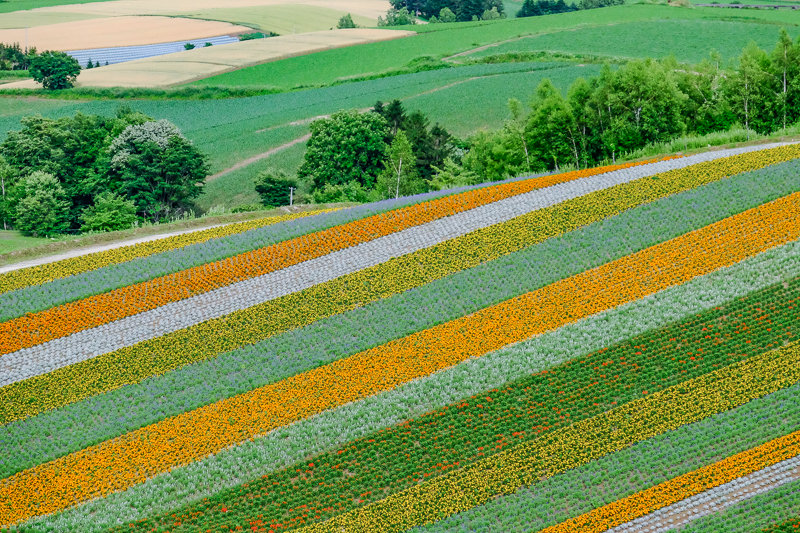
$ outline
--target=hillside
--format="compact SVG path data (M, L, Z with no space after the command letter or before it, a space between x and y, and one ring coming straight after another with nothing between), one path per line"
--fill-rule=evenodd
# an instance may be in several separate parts
M12 531L199 530L309 531L496 530L592 531L683 528L694 531L755 531L800 516L797 433L800 356L796 341L799 255L800 144L771 144L530 177L334 210L263 218L0 274L0 439L3 443L0 525Z

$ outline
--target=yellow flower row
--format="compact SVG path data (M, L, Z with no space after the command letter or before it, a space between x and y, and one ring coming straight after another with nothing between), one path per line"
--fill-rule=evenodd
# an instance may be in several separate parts
M770 441L760 446L737 454L715 463L672 479L554 526L545 529L540 533L568 533L572 532L599 533L695 495L724 484L800 454L800 430Z
M11 523L37 515L51 513L84 501L125 489L159 473L202 458L276 428L344 404L385 391L471 358L644 296L736 262L774 246L800 238L800 219L794 216L800 206L800 193L796 193L596 268L463 317L254 390L150 425L144 428L19 473L0 483L0 501L13 502L8 514L0 511L0 523Z
M260 340L419 286L543 241L642 204L761 166L800 157L800 146L788 146L756 153L744 154L665 173L609 188L518 217L508 222L488 227L364 270L235 313L127 347L39 376L0 388L0 424L24 418L156 375L165 373L181 366L203 360Z
M285 221L337 210L335 209L323 209L303 213L266 217L187 233L66 259L42 265L34 266L0 274L0 294L30 286L46 283L58 279L147 256L226 236L235 234Z
M0 354L8 353L105 324L167 304L274 271L414 226L538 188L603 172L609 169L597 168L566 173L488 187L413 205L351 222L247 252L212 263L198 266L23 316L0 324ZM621 165L612 167L613 171L625 166Z
M438 520L484 503L499 495L508 494L562 472L577 467L638 442L730 409L762 396L800 382L800 345L794 344L759 355L624 405L618 408L502 452L496 455L411 488L364 507L300 530L304 533L328 532L401 531Z

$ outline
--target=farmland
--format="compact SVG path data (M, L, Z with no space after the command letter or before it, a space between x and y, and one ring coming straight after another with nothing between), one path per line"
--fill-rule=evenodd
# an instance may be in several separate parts
M0 274L0 360L6 370L0 383L0 436L5 450L0 468L0 524L11 531L202 530L309 531L495 530L600 531L641 521L663 526L668 513L707 502L733 487L765 486L733 495L730 506L716 514L701 512L686 525L690 530L776 528L799 513L793 471L800 456L797 328L800 293L799 144L777 143L527 177L326 211L265 217Z

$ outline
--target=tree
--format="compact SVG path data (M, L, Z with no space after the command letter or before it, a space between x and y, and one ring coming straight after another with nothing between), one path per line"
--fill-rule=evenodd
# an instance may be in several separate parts
M786 30L782 27L778 42L770 57L773 76L778 80L778 99L780 107L782 127L785 133L788 123L792 123L800 116L791 109L791 102L796 99L796 81L798 77L798 62L800 62L800 46L795 46Z
M0 218L2 221L4 230L8 229L13 215L10 201L11 197L10 193L15 183L15 175L12 168L1 155L0 158Z
M540 159L548 166L552 165L558 171L560 162L565 163L571 161L576 167L580 167L580 157L578 148L577 125L571 109L549 79L545 79L541 82L531 103L531 112L525 130L525 136L528 144Z
M177 127L165 120L129 126L112 142L110 149L110 176L117 185L119 191L134 202L139 213L154 221L185 212L192 208L194 199L201 193L203 184L209 170L206 158L180 132Z
M738 116L742 119L746 130L754 129L760 132L767 132L770 128L764 126L763 116L758 116L766 110L766 102L763 101L766 78L765 65L767 58L765 52L758 47L756 43L751 42L745 49L739 59L739 64L735 73L728 78L728 88L731 100Z
M357 27L352 18L351 14L347 13L339 19L337 24L337 28L342 29L348 29Z
M76 230L80 225L79 214L93 202L94 197L106 191L118 192L113 179L109 177L109 148L113 139L131 124L141 124L150 118L125 107L119 109L115 117L78 114L72 117L63 117L55 120L36 116L23 117L21 131L10 131L0 147L0 152L17 176L26 176L35 171L42 171L54 175L60 182L71 202L70 223Z
M255 189L261 198L262 205L269 207L278 207L290 204L290 188L296 189L297 185L294 180L290 180L284 172L268 169L258 174L255 180L256 185Z
M77 60L63 52L47 51L35 57L31 60L29 70L30 74L35 81L42 84L45 89L50 90L64 89L73 87L81 68Z
M18 230L36 237L53 235L62 233L69 228L69 202L60 183L53 175L37 171L20 181L15 192L16 200L14 208L15 213L14 226Z
M184 44L184 49L187 50L191 50L195 48L195 45L192 43L188 42Z
M412 25L416 24L416 19L414 15L410 13L406 7L399 9L391 8L387 11L386 18L378 17L378 26L389 26Z
M434 167L435 174L430 183L431 190L445 190L467 185L471 185L480 183L480 179L476 173L472 172L457 164L450 158L446 158L441 167Z
M443 7L439 13L439 21L443 23L447 23L454 22L457 20L454 12L448 7Z
M399 130L390 146L388 156L385 163L385 169L380 178L380 192L387 198L398 198L401 194L405 196L419 192L419 185L416 164L416 159L409 141L404 131Z
M82 231L105 232L123 230L131 227L136 219L136 207L132 201L125 199L116 193L106 192L97 196L93 205L86 208L81 215Z
M357 182L366 190L374 189L376 178L382 171L388 148L389 133L386 121L382 116L376 113L361 113L353 110L336 112L328 118L314 121L310 126L311 134L303 162L298 172L298 179L311 178L313 183L313 189L321 189L327 185L336 185Z

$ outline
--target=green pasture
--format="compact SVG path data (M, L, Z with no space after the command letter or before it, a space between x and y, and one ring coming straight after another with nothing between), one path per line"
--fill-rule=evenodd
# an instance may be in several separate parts
M592 75L598 68L556 63L509 63L472 65L334 86L326 88L236 99L191 101L163 100L125 100L125 104L156 118L165 118L175 123L209 157L213 174L244 160L301 137L308 132L308 123L291 124L344 109L367 109L379 100L403 99L411 110L421 109L435 122L439 122L459 136L465 136L481 128L499 127L507 116L506 101L513 96L526 102L541 79L548 77L564 89L575 77ZM258 169L271 166L294 172L303 155L302 146L295 146L258 163L228 174L210 183L200 205L205 208L220 204L229 207L251 202L251 181ZM3 97L0 102L0 140L10 131L20 128L19 120L24 116L38 113L53 118L81 113L114 114L121 102L112 100L76 101Z
M675 25L687 22L721 21L720 28L730 21L738 36L747 28L750 37L775 41L778 27L785 26L795 33L800 21L800 11L781 12L757 10L726 10L715 8L682 8L657 5L627 5L616 7L583 11L547 16L474 23L433 24L416 26L417 35L397 40L347 47L283 60L247 68L194 82L192 85L238 87L271 86L287 90L295 88L321 86L360 76L374 76L404 67L419 57L426 56L441 58L468 51L486 45L527 36L571 30L574 38L580 41L579 33L593 29L595 33L609 30L618 35L610 26L626 24L632 27L647 21L658 22L675 21ZM699 56L706 56L707 49L727 47L722 43L714 43L700 35L690 35L692 43L684 45L668 34L658 32L638 41L639 57L648 56L675 46L685 47L700 46ZM603 49L612 49L613 43L594 43ZM680 40L686 37L687 33L681 33Z
M250 27L265 32L272 32L282 35L317 31L335 28L339 20L346 12L338 10L300 4L294 5L285 5L263 6L243 8L222 8L188 12L176 12L174 16L221 21ZM353 14L353 20L358 26L373 27L377 25L377 20L359 16Z
M6 4L0 3L0 29L15 29L70 22L98 18L97 16L87 14L66 12L44 12L20 11L8 13L1 11ZM24 48L24 42L20 43Z
M709 51L715 50L728 60L737 58L750 41L755 41L762 49L771 50L775 45L779 35L780 27L770 24L759 25L747 22L704 20L665 20L624 23L556 32L527 37L491 47L463 57L461 59L475 59L503 53L545 51L578 54L590 54L615 58L634 58L675 56L679 61L694 63L708 57ZM800 32L800 28L791 25L788 30L794 38Z
M28 237L17 231L4 230L0 229L0 256L16 251L41 245L41 244L49 242L49 239L41 238Z
M23 10L28 10L36 8L73 4L80 4L100 2L105 0L5 0L0 2L0 13L8 13Z

